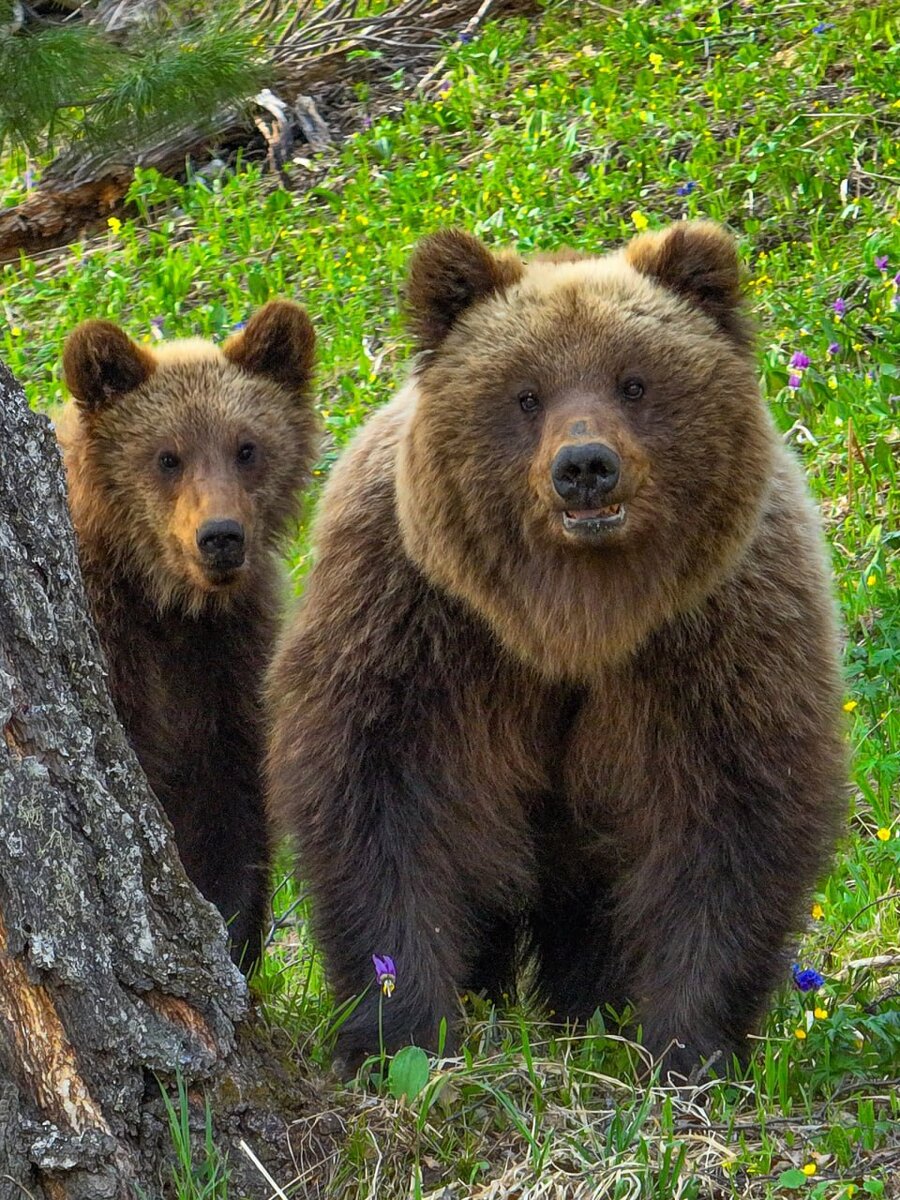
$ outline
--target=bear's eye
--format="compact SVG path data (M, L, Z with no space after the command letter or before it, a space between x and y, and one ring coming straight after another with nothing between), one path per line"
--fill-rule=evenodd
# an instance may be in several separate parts
M645 390L644 385L639 379L631 378L624 381L621 386L621 392L624 398L630 400L637 400L643 397Z
M165 473L171 473L177 470L181 464L181 461L177 455L169 451L162 451L158 456L157 462L160 469Z
M520 393L518 397L518 401L523 411L527 413L534 413L542 406L536 393L533 390L529 389Z
M237 461L241 464L247 465L253 462L256 456L256 448L255 444L249 442L242 445L237 452Z

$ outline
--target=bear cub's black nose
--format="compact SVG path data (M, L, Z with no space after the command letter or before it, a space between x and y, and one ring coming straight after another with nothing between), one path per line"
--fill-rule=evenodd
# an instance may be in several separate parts
M569 444L561 448L554 459L551 469L551 474L554 487L559 496L566 501L578 501L585 507L612 491L618 482L620 474L620 459L614 450L602 443Z
M197 545L207 563L212 566L223 568L233 568L241 565L244 560L244 530L240 523L232 519L207 521L197 530Z

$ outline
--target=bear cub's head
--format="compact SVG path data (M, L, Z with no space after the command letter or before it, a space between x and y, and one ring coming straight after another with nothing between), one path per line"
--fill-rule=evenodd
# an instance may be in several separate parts
M82 543L98 543L152 595L160 609L177 603L196 613L211 603L221 606L247 586L297 511L300 490L307 481L317 446L317 425L310 390L315 344L315 332L304 309L292 303L272 300L220 348L199 338L161 343L151 348L134 343L117 325L96 319L83 322L68 337L63 357L64 379L75 401L61 425L75 525Z
M426 574L487 616L510 645L536 662L552 656L554 673L569 670L566 658L584 661L587 643L625 648L665 618L694 604L739 557L756 528L771 476L776 438L758 389L750 333L743 314L739 264L732 236L712 222L685 222L635 238L619 251L594 255L568 251L524 261L512 253L493 253L472 235L444 230L420 242L411 264L405 302L420 352L411 382L415 399L400 447L397 494L404 543ZM542 648L548 638L559 638L551 652Z

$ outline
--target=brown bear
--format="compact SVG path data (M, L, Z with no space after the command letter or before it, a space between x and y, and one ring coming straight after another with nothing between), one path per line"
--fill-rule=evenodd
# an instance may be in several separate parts
M265 914L269 844L261 775L264 740L261 700L262 678L271 652L282 595L275 548L294 516L316 452L317 424L309 389L316 337L306 311L293 303L272 301L221 347L195 339L142 347L109 321L89 320L77 327L66 341L63 363L66 383L74 398L57 421L86 590L108 663L110 693L150 784L170 816L185 871L230 925L233 953L246 969L257 959Z
M408 384L365 428L336 468L324 495L306 601L276 654L268 685L274 728L267 765L273 810L296 834L330 980L339 999L363 995L341 1030L338 1052L351 1067L380 1044L435 1046L443 1017L452 1028L459 992L480 988L496 999L511 989L519 967L557 1017L586 1019L598 1008L633 1006L647 1046L680 1073L702 1059L742 1057L770 992L783 976L785 946L839 830L845 781L838 642L823 541L800 474L759 397L734 240L718 225L681 223L602 256L556 255L526 263L452 230L424 239L413 257L406 299L420 352ZM372 954L394 958L397 985L389 1000L374 985Z

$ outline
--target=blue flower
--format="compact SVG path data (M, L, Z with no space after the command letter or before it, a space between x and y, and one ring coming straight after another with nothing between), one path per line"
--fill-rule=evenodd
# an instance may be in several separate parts
M472 43L474 34L468 30L464 30L459 33L459 41L464 44Z
M792 975L794 986L800 991L804 993L820 989L825 984L825 979L819 972L812 968L806 968L801 970L798 964L793 964Z
M886 254L882 256L875 256L874 261L874 265L879 271L886 272L889 264L889 258Z
M686 196L691 194L696 189L697 185L696 181L688 180L683 184L676 188L676 194L680 196Z
M821 22L812 28L812 33L818 35L823 34L829 30L834 28L834 24L832 23Z
M372 955L372 960L376 974L376 978L384 996L390 998L394 990L396 982L396 969L392 957Z

